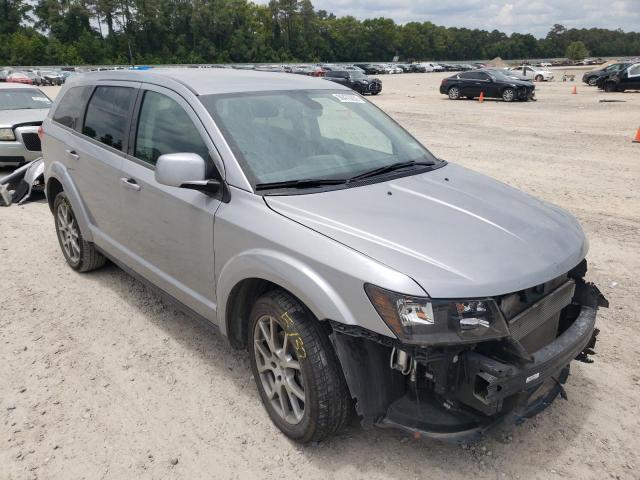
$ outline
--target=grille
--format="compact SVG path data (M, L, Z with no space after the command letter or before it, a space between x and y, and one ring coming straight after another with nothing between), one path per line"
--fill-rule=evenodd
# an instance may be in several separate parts
M548 295L537 301L532 305L509 321L509 329L513 337L518 340L523 338L535 330L547 320L559 312L570 303L574 293L575 287L575 281L569 280Z
M40 139L37 133L22 133L22 139L25 146L29 151L41 151L41 144Z
M25 162L25 158L21 156L0 156L0 163L23 163Z

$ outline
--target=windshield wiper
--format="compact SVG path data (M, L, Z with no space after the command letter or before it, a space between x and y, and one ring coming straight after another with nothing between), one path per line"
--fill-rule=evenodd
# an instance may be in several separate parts
M432 166L436 164L434 162L412 161L405 162L400 162L376 168L362 173L353 177L349 178L349 182L356 181L364 179L395 171L401 169L416 166Z
M349 179L326 179L320 178L316 179L310 178L311 179L306 179L283 181L260 183L256 184L255 190L280 189L281 188L307 188L318 187L328 185L337 185L346 183Z
M310 188L331 185L338 185L352 183L363 179L372 177L397 170L417 166L432 166L436 164L432 162L406 161L408 162L400 162L373 169L352 177L339 179L321 178L314 179L314 178L295 180L260 183L255 185L255 190L262 190L288 188Z

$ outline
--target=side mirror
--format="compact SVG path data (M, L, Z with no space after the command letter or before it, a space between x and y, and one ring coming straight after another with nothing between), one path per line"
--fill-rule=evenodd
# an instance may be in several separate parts
M215 193L220 190L221 184L219 181L206 178L206 162L200 155L192 153L175 153L161 155L156 162L155 179L158 183L165 185L174 187L191 189L211 193Z

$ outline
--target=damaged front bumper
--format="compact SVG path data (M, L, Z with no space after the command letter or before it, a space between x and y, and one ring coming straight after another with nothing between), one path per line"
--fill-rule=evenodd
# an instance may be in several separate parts
M451 345L444 347L419 347L403 345L395 340L379 336L355 327L334 324L331 339L342 365L347 383L356 402L356 409L365 427L372 426L397 428L418 435L456 443L469 443L477 441L498 426L521 422L543 410L559 395L566 397L562 384L568 379L570 362L575 359L589 362L588 355L592 354L598 332L595 325L598 306L607 306L607 302L594 285L579 281L571 304L563 308L557 335L551 342L533 352L527 352L515 338L475 345ZM404 356L399 360L398 351Z

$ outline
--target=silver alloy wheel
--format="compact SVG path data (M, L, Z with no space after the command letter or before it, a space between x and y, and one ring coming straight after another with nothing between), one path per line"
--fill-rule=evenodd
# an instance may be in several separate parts
M59 204L56 215L56 220L60 242L70 262L75 264L79 262L80 258L79 233L76 220L70 208L67 203L63 201Z
M514 99L515 93L513 89L509 88L507 88L503 93L503 99L508 102L512 101Z
M590 77L588 81L588 84L589 86L593 86L597 85L597 77Z
M262 386L273 408L280 417L290 424L294 425L300 423L304 416L305 402L306 398L303 378L300 364L297 357L294 344L279 322L273 317L266 315L259 318L255 324L254 337L254 349L256 364Z
M458 87L451 87L448 92L449 99L456 100L460 97L460 91Z

